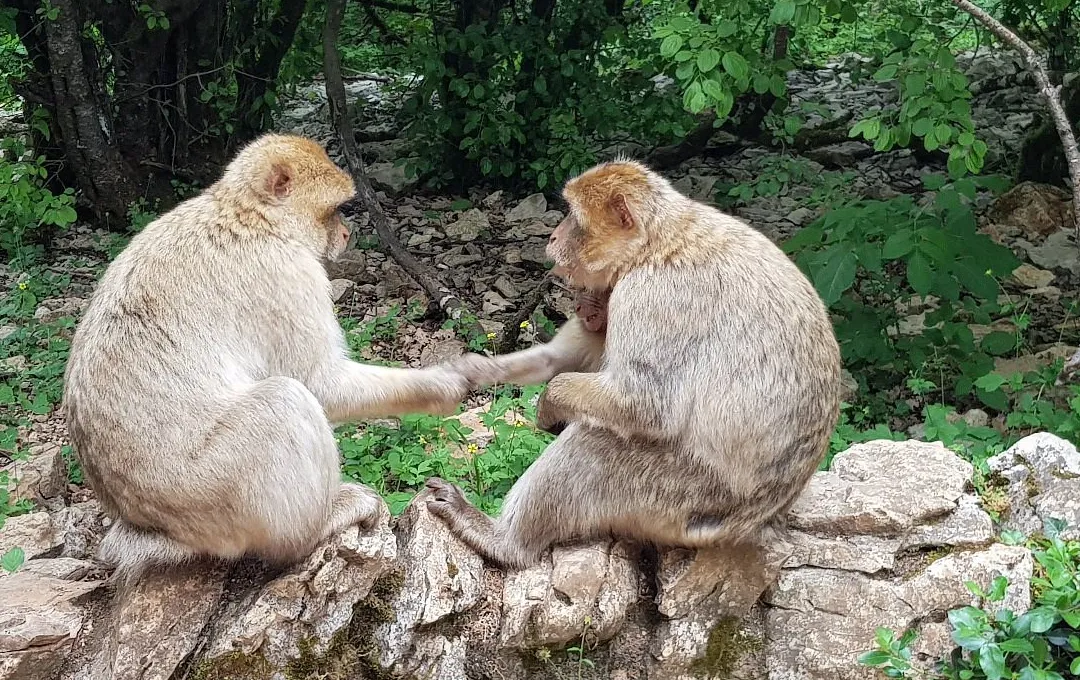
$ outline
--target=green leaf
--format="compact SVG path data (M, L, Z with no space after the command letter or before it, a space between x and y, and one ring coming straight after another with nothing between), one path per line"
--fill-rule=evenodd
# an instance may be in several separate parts
M888 663L892 657L887 652L881 651L871 651L863 654L858 657L858 663L861 665L875 667Z
M910 230L905 229L891 234L884 244L881 255L885 260L894 260L905 256L913 250L914 244Z
M1043 633L1049 630L1053 625L1055 617L1053 611L1045 607L1041 607L1028 612L1030 623L1030 629L1032 633Z
M851 287L855 280L857 265L857 258L853 250L841 251L837 249L826 261L823 267L818 271L814 277L815 286L827 306L834 304L839 300L843 293Z
M999 647L1002 651L1011 653L1026 654L1032 652L1034 648L1030 642L1021 638L1013 638L999 643Z
M1001 680L1004 676L1006 671L1004 654L996 643L989 643L979 650L979 663L988 680Z
M726 38L732 36L737 32L738 28L737 24L734 22L729 20L725 20L716 25L716 35L721 38Z
M773 7L770 13L770 21L775 24L785 25L791 22L795 15L796 7L794 0L779 0Z
M749 65L745 58L736 52L726 52L723 56L722 62L725 71L738 81L747 78L749 74Z
M706 103L706 99L699 82L692 82L684 94L683 104L690 111L695 114L701 112L705 107Z
M997 356L1005 355L1015 349L1017 345L1017 338L1016 334L1003 331L995 331L988 334L983 340L980 347L989 354Z
M1070 667L1070 674L1075 675L1080 675L1080 655L1072 660Z
M945 123L941 123L935 127L935 136L939 144L940 145L944 145L951 141L953 131L952 127Z
M678 35L670 35L662 41L660 48L660 53L663 58L669 59L679 52L684 43L683 38Z
M783 97L786 91L786 83L785 78L778 74L774 74L770 79L769 92L776 97Z
M876 82L882 82L894 79L897 75L898 67L894 64L889 64L880 68L878 71L874 73L873 78Z
M933 129L933 121L928 118L918 118L912 125L912 133L920 138L924 136Z
M25 560L25 555L24 551L21 547L15 546L7 551L0 559L0 568L9 573L13 573L22 565Z
M699 71L703 73L707 73L713 69L719 63L721 58L720 54L716 49L708 48L699 52L697 59L697 66Z
M921 295L926 295L931 291L933 279L933 273L928 262L921 252L915 251L908 260L907 273L907 279L909 283L916 292Z
M712 98L714 100L722 100L726 95L724 88L717 81L710 79L705 79L702 84L702 88L705 94Z
M981 389L991 392L998 390L1009 381L1003 376L996 373L989 373L975 380L975 385Z

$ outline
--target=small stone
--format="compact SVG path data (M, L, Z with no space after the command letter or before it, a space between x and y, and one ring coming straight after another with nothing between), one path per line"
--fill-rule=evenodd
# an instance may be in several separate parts
M366 170L366 174L370 178L373 188L383 191L390 196L399 196L417 183L415 179L407 176L404 166L400 166L392 162L380 162L369 165Z
M346 279L335 279L330 281L331 287L331 297L336 302L340 301L355 285L353 281Z
M10 325L0 325L0 341L5 340L12 335L18 330L18 327Z
M498 204L502 200L503 192L502 190L497 190L484 198L481 202L484 207L491 208Z
M543 193L537 193L529 196L524 199L508 213L505 219L506 223L512 223L532 219L540 219L547 210L547 200Z
M547 226L554 228L561 222L562 222L565 217L563 213L557 210L548 210L541 216L540 221Z
M474 208L464 212L457 221L445 227L446 236L461 242L469 242L475 240L482 232L490 229L490 224L485 214L478 209Z
M1026 288L1041 288L1049 286L1056 276L1051 272L1040 269L1026 263L1022 263L1012 273L1011 278L1020 285Z
M63 534L47 512L36 512L7 518L0 536L0 556L16 546L23 549L26 559L32 559L63 545Z
M35 311L34 318L42 323L50 323L62 318L79 316L85 309L89 302L87 299L77 298L57 298L43 301Z
M500 293L507 298L516 298L520 296L520 293L509 278L503 275L497 278L494 284L494 288Z
M498 293L494 291L489 291L483 294L483 311L487 314L492 314L504 311L512 305Z
M550 261L546 252L546 244L532 242L527 244L521 249L520 254L521 260L542 265Z
M787 214L784 219L798 226L802 226L814 218L814 212L808 208L803 207L795 210Z
M407 246L412 247L428 243L433 239L433 235L429 233L422 234L415 234L410 237L407 242Z
M15 355L6 358L0 361L0 367L8 372L17 374L25 371L28 366L28 359L23 355Z

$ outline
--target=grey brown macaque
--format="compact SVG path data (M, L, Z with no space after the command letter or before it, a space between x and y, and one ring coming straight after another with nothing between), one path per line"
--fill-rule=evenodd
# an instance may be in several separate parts
M617 161L596 166L568 182L564 190L570 214L554 231L547 249L557 273L583 292L577 313L549 343L498 358L465 357L461 367L474 383L549 383L538 404L538 427L561 433L509 491L499 517L492 519L469 504L458 488L438 478L429 479L427 507L467 544L494 563L513 568L531 566L553 544L610 535L666 546L738 545L760 540L762 532L778 526L823 459L839 414L841 362L839 349L826 308L808 279L774 243L740 220L679 194L665 179L637 162Z
M444 367L401 369L365 365L350 360L344 335L335 315L324 262L339 255L350 236L338 209L356 194L351 178L331 162L322 146L299 136L266 135L239 151L216 184L150 223L108 267L75 333L65 378L64 408L75 451L90 487L114 522L101 543L98 559L116 568L114 579L128 586L149 566L174 564L201 557L234 559L250 553L276 563L303 559L322 539L351 525L371 527L385 507L376 493L363 485L343 483L332 423L415 412L453 413L470 388L467 378Z

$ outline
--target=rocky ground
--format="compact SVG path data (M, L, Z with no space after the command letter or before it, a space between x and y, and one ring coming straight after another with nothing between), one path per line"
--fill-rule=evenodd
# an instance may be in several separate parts
M513 575L490 570L416 505L369 536L346 531L295 569L269 575L253 564L234 571L199 569L154 578L114 602L88 560L106 522L88 491L70 484L61 448L68 443L62 422L55 412L35 416L19 440L33 455L13 468L17 496L37 503L37 511L9 519L0 536L0 553L20 545L28 560L18 572L0 579L0 678L385 678L394 674L445 679L546 677L651 678L865 678L853 659L871 645L875 625L921 628L920 652L937 653L949 647L943 612L974 600L962 583L1007 574L1012 585L1006 604L1019 612L1028 605L1032 558L1026 549L995 544L993 523L971 489L971 467L937 444L874 442L839 455L831 472L819 474L791 514L792 536L762 553L739 555L677 551L654 555L620 543L562 547L540 567ZM543 243L563 213L539 194L523 197L479 190L465 198L417 193L394 162L408 152L400 139L365 145L371 174L400 240L474 309L486 331L499 334L543 276ZM1032 368L1072 352L1077 329L1060 310L1080 278L1080 257L1068 221L1068 197L1052 188L1022 185L983 213L982 228L1025 260L1004 291L1030 300L1038 341L1004 368ZM393 261L373 247L367 215L354 216L360 246L330 268L341 313L362 325L401 312L392 332L375 335L363 350L369 358L423 366L462 352L465 342L427 310L429 300ZM732 210L775 239L787 236L819 215L829 191L876 198L920 191L920 175L938 168L906 150L876 155L862 142L846 141L813 149L796 158L800 172L775 194L735 205ZM1009 522L1030 534L1049 516L1075 520L1080 454L1069 444L1046 434L1024 439L994 463L1007 484ZM1038 103L1012 60L980 57L970 61L976 120L998 158L1014 153ZM78 226L60 237L47 269L72 278L62 295L38 301L35 317L43 321L80 314L115 243L107 233ZM681 190L708 201L718 186L751 182L776 168L776 150L717 141L718 146L669 173ZM886 89L827 69L794 74L794 95L826 104L832 117L882 106ZM319 83L292 100L279 126L320 139L337 155ZM388 128L396 98L376 81L353 80L348 91L368 102L361 121L367 131ZM556 286L539 307L551 319L570 312L570 297ZM926 312L912 310L900 332L917 332ZM0 267L5 288L26 274ZM8 356L3 370L19 370L20 356Z

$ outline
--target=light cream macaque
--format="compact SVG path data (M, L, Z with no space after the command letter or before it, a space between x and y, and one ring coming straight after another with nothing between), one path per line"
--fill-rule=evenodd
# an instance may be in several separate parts
M496 520L471 506L458 488L438 478L429 479L427 507L478 553L502 566L530 566L553 544L613 535L669 546L697 547L758 541L765 529L779 524L822 460L840 409L840 352L826 308L807 278L775 244L740 220L679 194L665 179L637 162L619 161L598 165L568 182L564 190L570 213L552 234L547 251L556 266L553 271L583 292L577 313L548 344L496 358L464 357L457 365L474 382L549 383L538 404L537 426L560 434L511 489Z
M266 135L240 150L214 185L150 223L109 266L78 326L66 371L64 405L74 448L90 486L114 522L101 543L98 559L116 567L116 579L130 583L148 566L174 564L201 557L233 559L252 553L272 562L289 563L305 557L322 539L351 525L372 526L385 506L375 492L360 484L343 483L332 423L418 412L452 414L469 389L468 379L444 366L413 370L372 366L350 361L344 334L336 318L324 262L340 255L350 236L338 208L356 195L351 178L331 162L321 145L299 136Z

